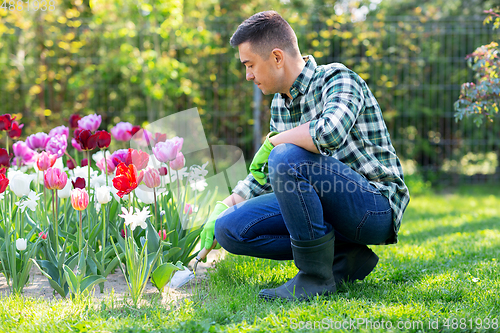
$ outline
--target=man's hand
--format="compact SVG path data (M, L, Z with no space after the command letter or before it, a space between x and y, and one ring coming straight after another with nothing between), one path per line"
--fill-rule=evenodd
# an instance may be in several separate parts
M201 248L204 248L208 250L211 248L214 240L214 231L216 219L222 212L229 208L224 202L218 201L215 206L206 223L200 235L201 244ZM216 249L222 247L217 243Z
M266 174L262 170L265 165L268 161L270 153L274 147L272 143L269 140L269 138L277 134L277 132L270 132L266 137L265 141L255 155L249 169L252 174L259 184L263 185L267 183L267 178Z

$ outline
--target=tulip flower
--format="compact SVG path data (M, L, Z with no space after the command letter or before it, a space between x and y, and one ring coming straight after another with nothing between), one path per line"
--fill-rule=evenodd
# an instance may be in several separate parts
M73 149L74 147L77 151L82 152L83 150L82 148L75 138L72 138L71 142Z
M160 176L166 176L168 174L168 170L167 167L160 167L159 170Z
M129 148L128 151L125 162L128 165L133 164L136 166L138 170L140 170L144 169L147 165L149 161L149 155L145 152L134 150L136 149Z
M50 136L48 137L53 137L57 135L65 135L67 139L69 136L69 128L63 125L61 125L50 130L48 135Z
M140 146L147 146L151 143L153 142L153 134L148 131L144 129L141 129L135 133L132 137L133 140Z
M86 116L78 120L78 126L80 129L87 130L94 132L98 129L102 121L101 115L92 114L87 116Z
M95 149L97 146L98 134L92 134L92 132L91 131L86 129L82 130L77 128L74 132L74 136L75 140L80 146L81 150L87 151Z
M10 188L10 190L14 192L14 194L18 197L22 197L29 194L31 191L30 187L31 183L36 176L35 174L30 174L28 175L21 172L18 172L11 177Z
M9 168L10 166L10 162L11 154L8 154L6 149L4 148L0 148L0 169L3 168Z
M144 185L142 184L136 188L134 192L136 197L143 203L146 204L154 204L155 202L155 193Z
M130 135L133 136L139 131L141 130L141 127L139 126L133 126L130 132Z
M8 131L11 129L13 117L12 119L10 114L3 114L5 115L0 115L0 131Z
M102 186L97 188L95 193L96 195L97 202L100 204L107 204L111 199L111 187L107 186Z
M57 157L61 157L65 154L67 147L67 136L63 134L55 134L54 136L50 137L50 138L46 145L46 150L51 153L56 155Z
M27 242L26 239L22 238L18 238L17 240L16 238L16 247L18 251L22 251L26 250L27 246Z
M73 170L75 167L75 162L74 164L73 160L69 159L67 161L67 167L69 170Z
M193 208L194 206L192 204L186 203L184 207L184 213L190 215L193 213Z
M36 162L36 152L30 148L28 146L25 142L21 141L18 141L12 145L13 150L15 158L14 165L18 165L17 163L19 162L19 165L23 165L34 163Z
M151 143L153 146L157 144L155 143L161 142L165 142L167 140L167 136L166 134L157 132L157 133L154 134L154 138L152 143Z
M131 123L127 122L120 122L114 126L111 130L111 133L116 140L119 141L128 141L131 139L132 135L131 133L133 126Z
M38 232L40 233L38 234L41 239L43 240L47 239L47 233L42 232Z
M159 233L160 238L165 241L167 238L167 234L166 230L162 229L163 230L159 230L158 235Z
M8 136L12 139L17 139L21 136L22 132L22 128L24 127L24 124L19 125L17 121L13 121L11 127L11 128L8 132Z
M160 174L158 170L154 168L150 167L147 167L144 172L144 179L143 179L146 186L150 188L154 188L160 186L161 184Z
M128 149L121 149L117 150L111 154L111 158L115 166L115 167L122 162L125 163L126 163L126 161L128 153Z
M171 161L175 159L182 148L183 143L183 139L176 136L175 138L167 140L164 142L158 142L153 149L153 153L156 158L161 162L167 162Z
M59 190L57 190L57 194L59 198L65 199L70 197L71 193L71 191L73 188L72 182L71 181L67 181L66 184L63 189Z
M44 171L53 166L57 159L57 155L45 151L37 155L37 163L36 161L37 166L40 171Z
M96 134L98 134L97 142L97 146L101 149L104 149L109 147L111 140L111 135L107 131L101 130L102 131L97 131Z
M88 160L87 158L83 158L80 163L80 166L83 167L88 166Z
M41 150L45 149L47 143L50 139L50 138L46 133L42 132L38 132L38 133L28 136L26 140L26 145L27 143L28 147L34 150Z
M86 183L85 179L81 177L77 177L75 181L72 180L72 182L73 188L77 189L77 188L81 189L85 189Z
M108 173L106 174L111 174L113 173L115 169L115 165L110 157L100 159L96 164L98 168L102 171Z
M89 203L89 196L86 190L84 189L77 188L71 191L71 201L72 207L76 210L81 211L87 208L87 207Z
M82 118L80 115L76 114L72 114L69 119L69 124L71 129L75 129L79 127L78 125L78 121Z
M9 180L4 174L0 174L0 193L6 192L5 191L6 189L9 184Z
M50 190L63 190L66 185L68 178L66 173L60 169L58 168L53 168L51 167L46 170L44 174L44 183L46 188Z
M138 173L137 169L134 164L131 164L127 167L124 163L120 163L117 167L116 175L113 179L113 186L118 190L117 194L121 199L123 196L128 194L135 189L142 180L143 176L143 172Z
M183 152L179 152L174 160L169 163L171 169L175 170L179 170L183 168L185 164L185 159L183 154L181 153Z

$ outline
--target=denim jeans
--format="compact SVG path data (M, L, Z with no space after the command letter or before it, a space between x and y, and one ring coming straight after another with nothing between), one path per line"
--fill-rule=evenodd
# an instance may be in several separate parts
M313 153L292 144L280 144L273 149L269 157L268 166L269 177L274 192L255 197L229 208L218 217L215 226L215 238L229 253L281 260L293 259L289 237L296 240L312 240L320 238L333 229L337 238L344 241L362 244L380 244L393 235L394 231L392 212L388 199L384 196L362 176L347 165L334 158Z

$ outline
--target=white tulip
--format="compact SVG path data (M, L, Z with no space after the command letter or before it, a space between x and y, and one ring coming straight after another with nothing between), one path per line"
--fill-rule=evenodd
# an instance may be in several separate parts
M18 238L16 241L16 247L18 251L22 251L26 250L27 246L27 242L26 239L22 238Z
M107 204L111 199L111 187L107 186L102 186L97 188L95 193L96 195L97 202L100 204Z
M71 194L72 186L73 188L72 183L70 179L69 178L65 186L62 190L57 190L57 194L59 198L69 198Z
M135 190L135 194L140 201L146 204L153 204L154 202L154 197L153 190L146 187L145 185L141 184Z
M18 197L22 197L29 194L31 190L30 187L32 180L37 176L33 174L29 174L29 175L19 172L20 173L15 173L10 180L10 188Z

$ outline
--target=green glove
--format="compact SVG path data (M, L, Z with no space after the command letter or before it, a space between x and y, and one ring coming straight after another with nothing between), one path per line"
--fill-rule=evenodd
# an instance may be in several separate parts
M274 147L272 143L269 140L269 138L279 133L276 132L270 132L266 137L265 141L255 155L249 169L252 174L257 181L262 185L266 184L267 180L267 177L262 168L267 164L270 153Z
M215 206L206 223L200 235L201 244L201 248L210 249L213 243L214 239L214 231L216 219L222 212L229 208L224 202L218 201ZM216 249L222 247L217 243Z

